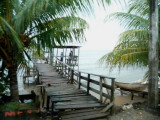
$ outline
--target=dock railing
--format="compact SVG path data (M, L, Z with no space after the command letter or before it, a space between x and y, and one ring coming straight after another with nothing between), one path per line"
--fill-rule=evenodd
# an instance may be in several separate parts
M109 104L110 105L106 105L108 106L101 111L104 112L105 112L111 108L111 113L114 113L114 100L115 82L115 78L110 77L102 75L100 75L84 72L77 70L70 66L64 63L57 58L56 61L55 66L54 66L59 73L59 74L63 75L63 76L68 78L68 82L72 83L70 84L76 83L78 85L78 89L82 89L81 88L87 91L87 94L93 93L97 93L95 94L98 95L100 103L101 102L105 102L102 100L108 100ZM106 84L106 79L109 80L110 80L110 84ZM106 92L103 91L107 90L106 91ZM97 78L96 80L94 79Z

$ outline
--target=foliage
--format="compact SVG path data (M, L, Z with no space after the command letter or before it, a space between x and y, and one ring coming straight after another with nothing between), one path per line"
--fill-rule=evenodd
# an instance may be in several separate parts
M40 55L40 49L44 50L47 48L51 48L57 45L60 45L72 42L74 41L81 42L85 40L84 31L88 26L85 20L78 17L78 13L82 12L85 14L90 14L93 10L93 6L94 0L37 0L1 0L0 5L0 58L4 63L9 72L11 96L18 96L18 85L14 85L18 82L16 76L17 68L27 65L27 61L30 60L29 53L27 53L32 45L33 49L31 50L36 50ZM110 0L97 0L98 4L110 3ZM14 99L18 100L18 97ZM28 60L25 58L28 57Z
M7 72L6 72L3 77L0 77L0 95L5 94L6 90L10 89L9 88L9 81L8 77ZM7 71L7 70L6 69L6 71Z
M120 34L118 43L114 49L114 50L107 54L102 57L101 56L100 63L105 63L105 64L110 66L111 70L115 67L117 66L120 68L127 66L135 66L144 67L148 66L148 51L149 31L149 1L147 0L135 0L133 1L131 0L128 2L129 8L128 12L123 13L121 12L114 13L106 17L107 21L109 19L115 19L119 20L121 25L123 25L126 29L126 31Z

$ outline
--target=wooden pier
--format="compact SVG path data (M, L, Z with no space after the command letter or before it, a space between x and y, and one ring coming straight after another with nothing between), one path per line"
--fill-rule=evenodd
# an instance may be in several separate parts
M41 93L43 97L43 105L41 106L46 106L46 110L51 113L53 119L72 120L80 120L105 118L110 114L114 113L114 96L115 82L115 78L99 75L87 73L81 71L75 70L69 66L67 64L63 63L57 59L55 65L57 66L53 66L46 64L36 64L37 68L37 70L39 73L39 81L41 89ZM105 79L110 82L110 85L106 84ZM98 80L93 79L96 77ZM108 93L104 91L106 91L107 89ZM103 102L106 101L107 99L107 102Z

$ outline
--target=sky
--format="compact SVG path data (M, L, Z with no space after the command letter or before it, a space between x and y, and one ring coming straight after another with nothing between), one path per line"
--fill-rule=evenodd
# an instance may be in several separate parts
M124 8L121 7L117 5L118 3L116 4L114 3L109 6L108 6L106 10L105 11L102 7L98 7L98 5L96 5L94 6L95 12L95 17L86 17L82 18L85 19L88 23L89 25L89 29L85 31L85 34L87 41L81 45L83 47L80 49L100 50L112 50L115 46L118 41L118 37L122 31L124 31L123 27L121 26L120 26L119 22L115 20L113 21L105 21L106 16L112 13L120 11L124 11Z

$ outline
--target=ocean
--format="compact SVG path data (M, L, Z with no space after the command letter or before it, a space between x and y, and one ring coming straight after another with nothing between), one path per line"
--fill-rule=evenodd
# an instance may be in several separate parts
M80 50L79 63L79 70L84 72L96 74L101 75L117 78L115 80L119 82L127 82L125 83L133 82L139 80L143 78L145 73L147 70L147 68L143 68L134 67L122 68L120 71L118 67L112 70L111 72L109 69L110 68L103 65L104 66L101 66L98 64L98 60L104 55L110 51L102 50ZM24 90L23 77L23 75L22 75L24 71L22 71L18 73L18 79L19 91ZM28 77L26 82L28 82L28 78L29 79L30 79L29 82L31 82L31 84L34 80L35 79L29 78ZM48 56L48 54L45 55ZM97 78L96 78L97 80L99 79ZM68 52L67 54L69 54Z
M103 75L116 78L115 80L119 82L124 82L128 83L129 82L133 82L138 80L143 79L144 76L147 70L147 68L131 67L126 67L119 70L119 68L117 67L112 70L114 71L110 71L109 69L110 68L103 65L99 65L98 62L98 60L104 55L110 51L104 50L80 50L79 65L79 70L82 71L86 72L91 73L102 75Z

